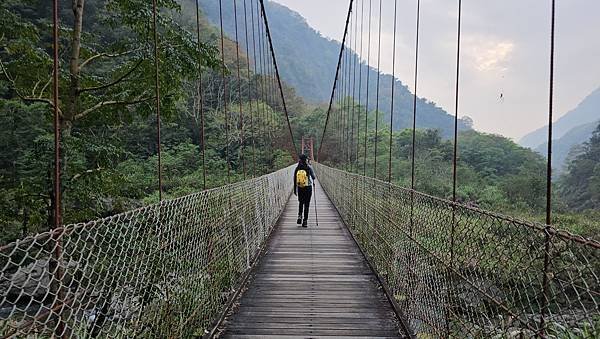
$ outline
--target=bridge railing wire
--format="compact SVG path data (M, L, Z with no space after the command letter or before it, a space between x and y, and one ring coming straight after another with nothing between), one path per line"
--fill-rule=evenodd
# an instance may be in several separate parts
M375 179L316 164L315 168L324 189L375 268L385 280L408 319L410 327L418 336L443 338L454 337L491 338L543 336L565 338L577 337L588 338L600 336L600 243L543 225L522 221L441 199ZM544 270L546 234L550 240L548 269ZM455 216L454 243L450 239L454 208ZM548 273L548 290L544 293L544 271ZM411 220L411 198L415 208Z
M227 300L237 288L273 228L291 192L288 183L293 168L289 167L267 175L175 199L95 221L65 226L0 247L0 337L49 337L56 335L71 337L185 337L204 334L223 310ZM52 255L58 243L62 246L61 258ZM60 268L62 275L55 274Z

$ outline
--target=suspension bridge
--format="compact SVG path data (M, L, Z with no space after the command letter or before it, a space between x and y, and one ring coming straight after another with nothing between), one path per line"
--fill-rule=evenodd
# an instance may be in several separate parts
M417 4L412 164L411 187L394 185L390 149L387 178L378 178L377 141L374 150L374 174L366 173L368 124L359 111L362 90L370 90L356 76L357 58L353 56L359 23L369 18L374 0L350 0L326 121L320 141L301 136L301 151L313 157L317 178L308 229L295 224L297 205L292 195L293 165L259 177L254 165L239 152L243 181L231 180L233 147L226 146L227 184L174 199L162 199L159 55L157 1L153 2L151 19L156 77L155 92L159 203L90 222L63 225L61 221L60 124L58 30L58 0L54 0L54 49L53 94L50 106L54 109L55 145L53 228L0 247L0 337L137 337L314 338L318 337L429 338L451 338L600 337L600 243L553 227L551 223L552 86L554 45L554 4L552 0L548 162L546 224L524 221L456 202L457 119L454 128L453 197L445 200L415 190L415 135L417 112L418 39L420 12ZM252 123L261 116L271 126L278 120L291 155L298 154L263 0L219 0L221 62L226 65L222 5L233 6L235 13L235 69L228 75L222 66L220 96L227 141L234 125L241 127L240 144L256 153L257 126ZM244 111L241 74L264 74L249 94L250 110ZM455 120L458 116L461 4L458 0ZM205 150L202 89L198 90L203 158ZM258 100L278 106L282 119L277 120ZM235 116L230 113L235 103L226 91L237 91L240 103ZM244 46L253 63L240 61ZM381 18L380 14L378 63L381 55ZM237 78L237 84L226 83Z

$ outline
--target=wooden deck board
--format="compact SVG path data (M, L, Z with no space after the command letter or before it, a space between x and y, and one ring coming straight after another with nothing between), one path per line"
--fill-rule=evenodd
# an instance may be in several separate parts
M402 337L394 311L365 260L340 219L337 212L320 187L316 186L319 218L319 227L315 223L314 205L310 209L309 228L301 228L296 223L298 202L294 196L290 199L267 248L266 253L258 265L247 286L247 290L242 293L234 308L224 321L220 336L227 338L395 338Z

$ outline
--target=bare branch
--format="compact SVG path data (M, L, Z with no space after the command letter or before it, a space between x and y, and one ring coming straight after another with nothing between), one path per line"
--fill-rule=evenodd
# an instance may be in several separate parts
M39 97L32 97L23 95L18 89L16 85L15 79L11 77L3 63L0 58L0 68L2 72L7 79L12 85L13 89L19 98L24 101L31 102L38 102L48 104L51 108L55 108L54 103L51 99L42 97L42 92ZM62 111L58 108L59 115L63 116L62 115Z
M142 48L139 48L131 50L120 53L113 53L115 54L107 53L100 53L93 56L84 61L79 67L80 72L86 65L87 65L97 59L103 57L110 58L114 58L126 55L142 50Z
M123 81L133 73L141 64L143 60L139 60L130 70L118 78L114 81L110 83L98 86L80 89L79 92L81 93L89 91L92 91L104 89L115 85Z
M80 119L86 116L92 112L104 107L108 106L117 105L126 105L124 106L132 105L148 101L153 99L156 97L151 97L139 98L130 101L120 101L114 100L104 101L100 102L93 106L74 116L74 120Z
M48 80L45 85L41 89L38 97L40 98L44 95L43 94L48 87L52 82L53 78L53 76L50 76ZM53 70L52 74L53 75L54 74L54 70Z
M31 95L33 97L37 96L35 94L35 92L37 88L41 82L41 79L37 81L34 86L31 92L32 92Z
M72 182L87 174L91 174L95 172L99 172L105 169L101 167L97 167L99 168L86 170L84 172L76 174L68 180L71 182Z

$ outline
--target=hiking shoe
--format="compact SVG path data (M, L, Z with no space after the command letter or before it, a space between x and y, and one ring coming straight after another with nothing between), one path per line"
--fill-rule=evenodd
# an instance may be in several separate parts
M299 225L303 222L302 221L301 217L298 217L297 221L297 225L298 223Z
M306 229L307 225L307 219L304 219L302 222L302 227L305 227Z

